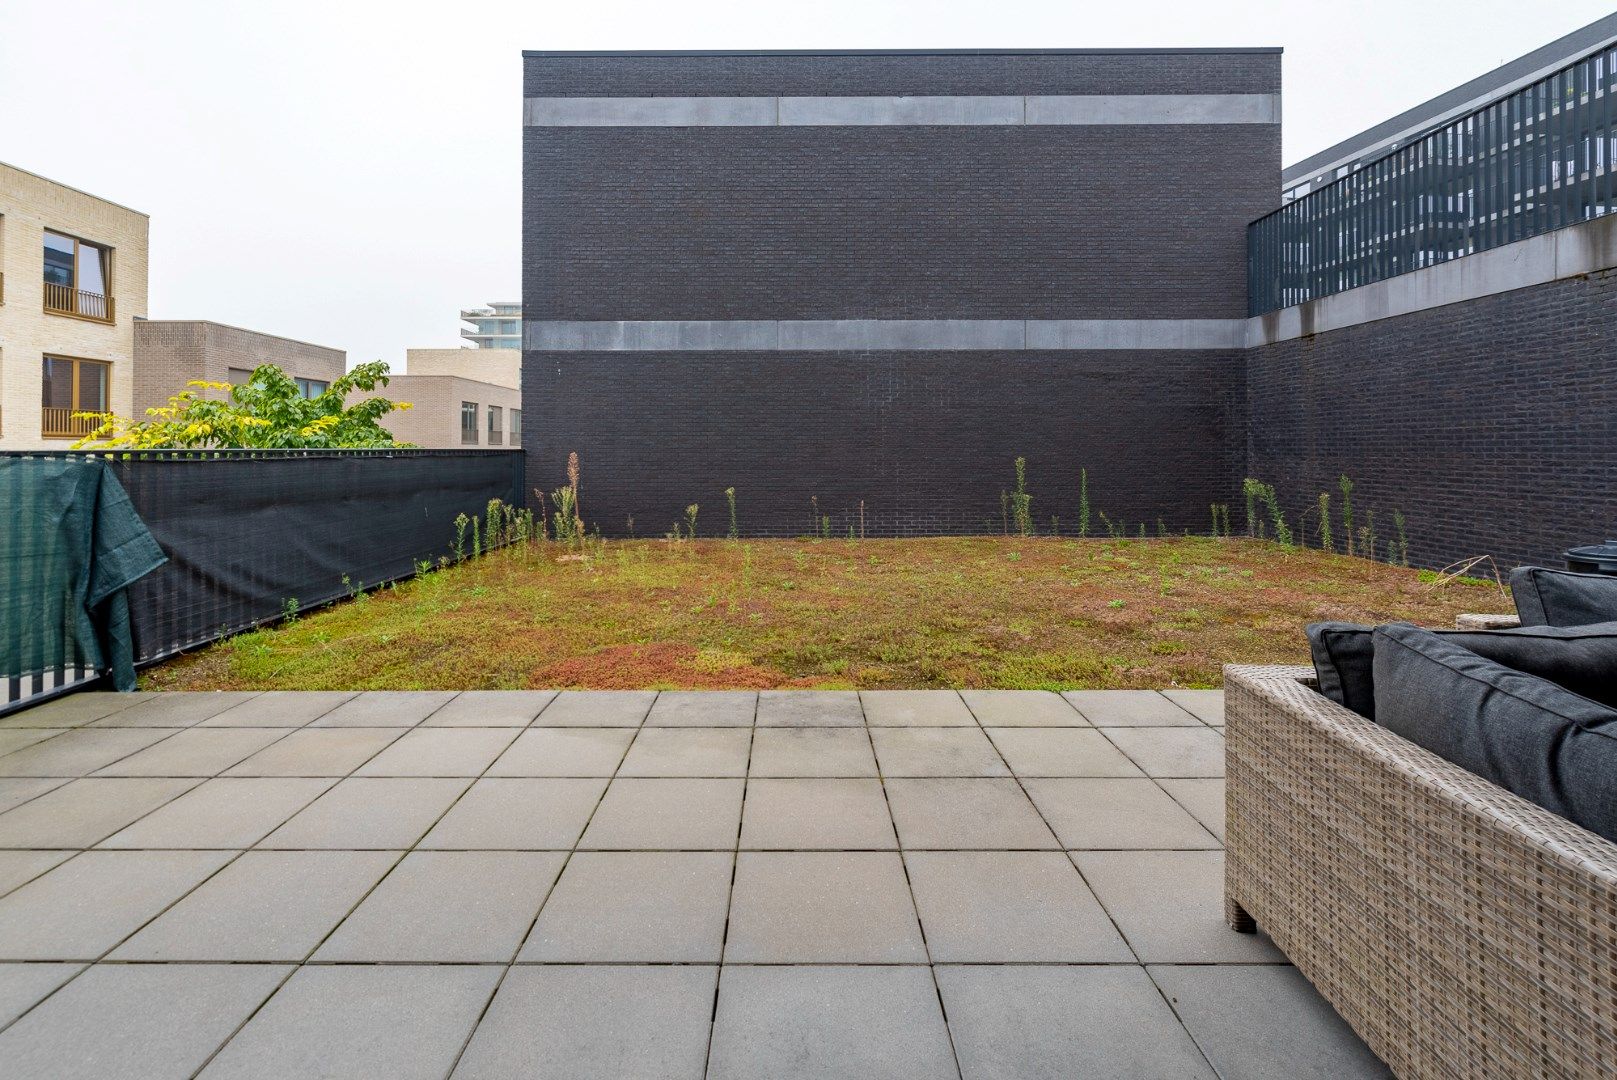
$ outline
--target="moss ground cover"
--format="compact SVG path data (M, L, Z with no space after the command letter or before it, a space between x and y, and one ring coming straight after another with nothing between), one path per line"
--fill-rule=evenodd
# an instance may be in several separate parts
M1450 625L1457 612L1507 610L1510 603L1492 583L1434 581L1432 575L1360 559L1245 539L1182 538L1137 540L973 537L895 540L607 541L585 558L558 559L556 545L520 544L176 659L144 673L142 686L161 689L690 688L843 687L1128 688L1217 687L1223 663L1306 663L1305 623L1325 619Z

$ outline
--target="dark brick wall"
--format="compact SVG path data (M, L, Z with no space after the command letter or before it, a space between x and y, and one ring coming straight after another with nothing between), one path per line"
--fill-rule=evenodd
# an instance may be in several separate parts
M1279 51L1169 53L981 54L784 55L776 54L681 56L659 55L536 55L525 57L525 96L800 96L1072 94L1225 94L1276 93L1281 88Z
M1279 125L1144 126L526 129L524 149L524 306L527 319L1163 319L1244 317L1245 223L1272 208L1279 183ZM1036 518L1076 529L1078 469L1089 468L1093 506L1137 525L1206 529L1211 501L1236 501L1244 442L1240 358L1235 352L641 353L569 354L524 352L524 422L530 487L557 487L568 451L584 457L586 519L616 535L633 515L639 533L661 535L689 502L700 503L704 533L724 531L724 487L736 486L747 533L793 535L808 531L812 495L844 534L862 499L871 535L996 530L1015 456L1027 456ZM1262 52L981 56L527 57L529 96L1277 93L1280 55Z
M555 488L564 482L566 454L577 450L583 462L584 516L611 536L624 533L631 514L639 535L662 535L690 502L701 505L699 532L721 536L727 526L723 489L736 487L742 530L751 535L801 535L809 530L812 495L843 536L864 499L868 535L902 535L994 531L1001 529L1000 490L1013 487L1015 457L1026 456L1033 512L1043 531L1054 514L1065 534L1078 530L1078 470L1088 468L1094 532L1103 529L1097 512L1155 531L1159 515L1172 531L1208 529L1210 501L1237 502L1243 452L1239 437L1244 396L1238 352L1102 352L1071 353L530 353L524 375L524 415L529 487Z
M1272 208L1278 188L1279 130L1277 125L1143 126L527 129L527 194L523 229L530 274L524 296L526 317L555 319L1086 318L1244 318L1246 223Z
M1381 538L1391 536L1391 510L1400 508L1407 516L1412 562L1437 567L1472 555L1493 554L1505 568L1526 562L1559 565L1564 548L1617 535L1617 272L1606 271L1255 349L1247 353L1250 471L1276 484L1293 512L1309 505L1344 472L1353 478L1355 508L1375 510Z

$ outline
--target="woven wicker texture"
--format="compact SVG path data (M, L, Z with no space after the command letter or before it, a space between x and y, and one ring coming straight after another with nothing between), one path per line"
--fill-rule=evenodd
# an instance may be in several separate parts
M1253 918L1400 1077L1608 1077L1617 1075L1617 846L1417 747L1314 692L1310 668L1226 667L1228 841L1225 904L1233 927Z

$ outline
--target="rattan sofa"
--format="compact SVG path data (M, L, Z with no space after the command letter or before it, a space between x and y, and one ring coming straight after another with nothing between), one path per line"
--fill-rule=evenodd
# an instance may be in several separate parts
M1317 694L1308 668L1231 666L1225 669L1227 730L1227 830L1226 915L1233 929L1264 930L1399 1077L1617 1077L1617 845L1471 774Z

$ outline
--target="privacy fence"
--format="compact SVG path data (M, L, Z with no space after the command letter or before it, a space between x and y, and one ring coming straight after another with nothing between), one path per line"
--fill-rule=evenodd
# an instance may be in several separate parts
M1511 94L1408 140L1395 150L1251 223L1248 230L1250 315L1259 315L1507 244L1610 213L1617 208L1617 175L1612 167L1617 148L1617 69L1617 47L1606 46Z
M491 499L520 504L523 492L523 460L520 450L322 450L145 451L101 453L169 560L129 589L136 663L149 663L284 616L290 610L308 610L415 573L420 563L451 554L456 515L480 516ZM24 672L0 672L0 713L28 698L97 674L59 666ZM93 452L7 452L6 457L82 457ZM51 634L57 628L8 625L0 629L5 634ZM20 522L0 519L0 540Z

